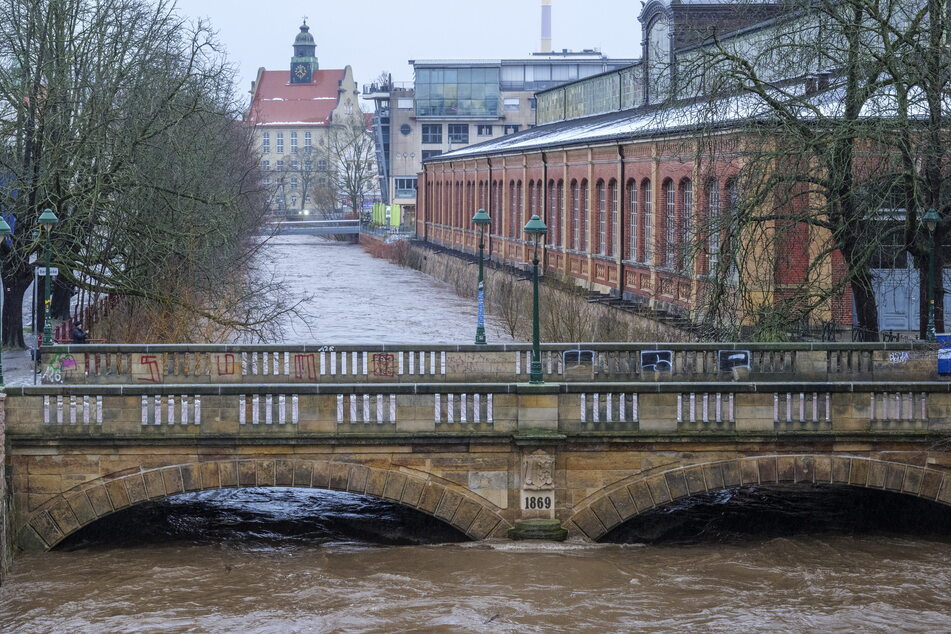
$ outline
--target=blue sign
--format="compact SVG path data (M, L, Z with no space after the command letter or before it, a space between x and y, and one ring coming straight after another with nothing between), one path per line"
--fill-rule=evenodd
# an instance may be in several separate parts
M937 358L937 370L939 374L951 374L951 333L937 333L936 337L939 347Z

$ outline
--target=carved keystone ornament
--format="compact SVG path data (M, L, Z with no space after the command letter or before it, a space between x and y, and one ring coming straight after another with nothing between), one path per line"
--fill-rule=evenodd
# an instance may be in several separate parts
M522 470L522 488L526 490L537 490L550 489L554 487L553 479L555 458L543 450L539 449L532 453L523 457Z

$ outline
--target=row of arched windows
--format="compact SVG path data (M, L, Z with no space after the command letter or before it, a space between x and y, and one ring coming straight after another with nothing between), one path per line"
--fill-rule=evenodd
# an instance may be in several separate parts
M589 235L591 253L608 257L620 256L625 259L682 271L690 270L696 251L707 254L708 270L715 271L720 263L723 234L721 217L736 206L737 192L735 179L729 179L724 186L714 177L705 181L702 193L702 209L696 211L693 181L688 177L676 182L670 178L663 179L660 190L660 217L655 219L652 182L649 178L638 180L631 178L625 183L626 209L622 210L619 183L614 179L596 181L592 192L587 179L573 179L565 186L565 180L549 180L547 184L547 208L543 209L544 200L542 180L510 180L507 184L501 180L455 183L455 188L437 181L426 194L436 214L434 222L456 227L471 228L472 209L486 208L492 216L491 234L518 240L525 239L523 228L533 214L540 215L548 225L547 244L551 247L587 252ZM621 245L617 239L622 222L627 222L626 244ZM505 203L505 213L492 213ZM700 233L703 237L702 244L695 239Z

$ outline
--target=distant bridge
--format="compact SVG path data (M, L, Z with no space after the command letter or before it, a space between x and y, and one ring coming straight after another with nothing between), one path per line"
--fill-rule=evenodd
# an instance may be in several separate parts
M337 220L308 220L304 221L286 220L269 222L264 225L263 232L269 235L273 234L282 235L358 235L360 231L360 222L357 218L352 220L344 219Z
M355 345L351 346L102 345L43 347L43 387L8 387L2 404L16 541L23 549L46 550L96 519L141 502L186 492L227 487L284 486L340 490L378 497L434 515L475 539L506 536L508 528L530 519L555 519L577 538L597 540L628 519L682 497L737 486L790 483L838 485L891 491L951 506L951 384L937 373L934 348L918 344L545 344L545 385L526 384L530 346Z

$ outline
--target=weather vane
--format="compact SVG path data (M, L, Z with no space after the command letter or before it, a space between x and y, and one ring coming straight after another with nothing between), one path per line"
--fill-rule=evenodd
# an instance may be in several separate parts
M307 15L303 16L303 21L305 25L307 25L306 24L308 17L309 16L305 16Z

